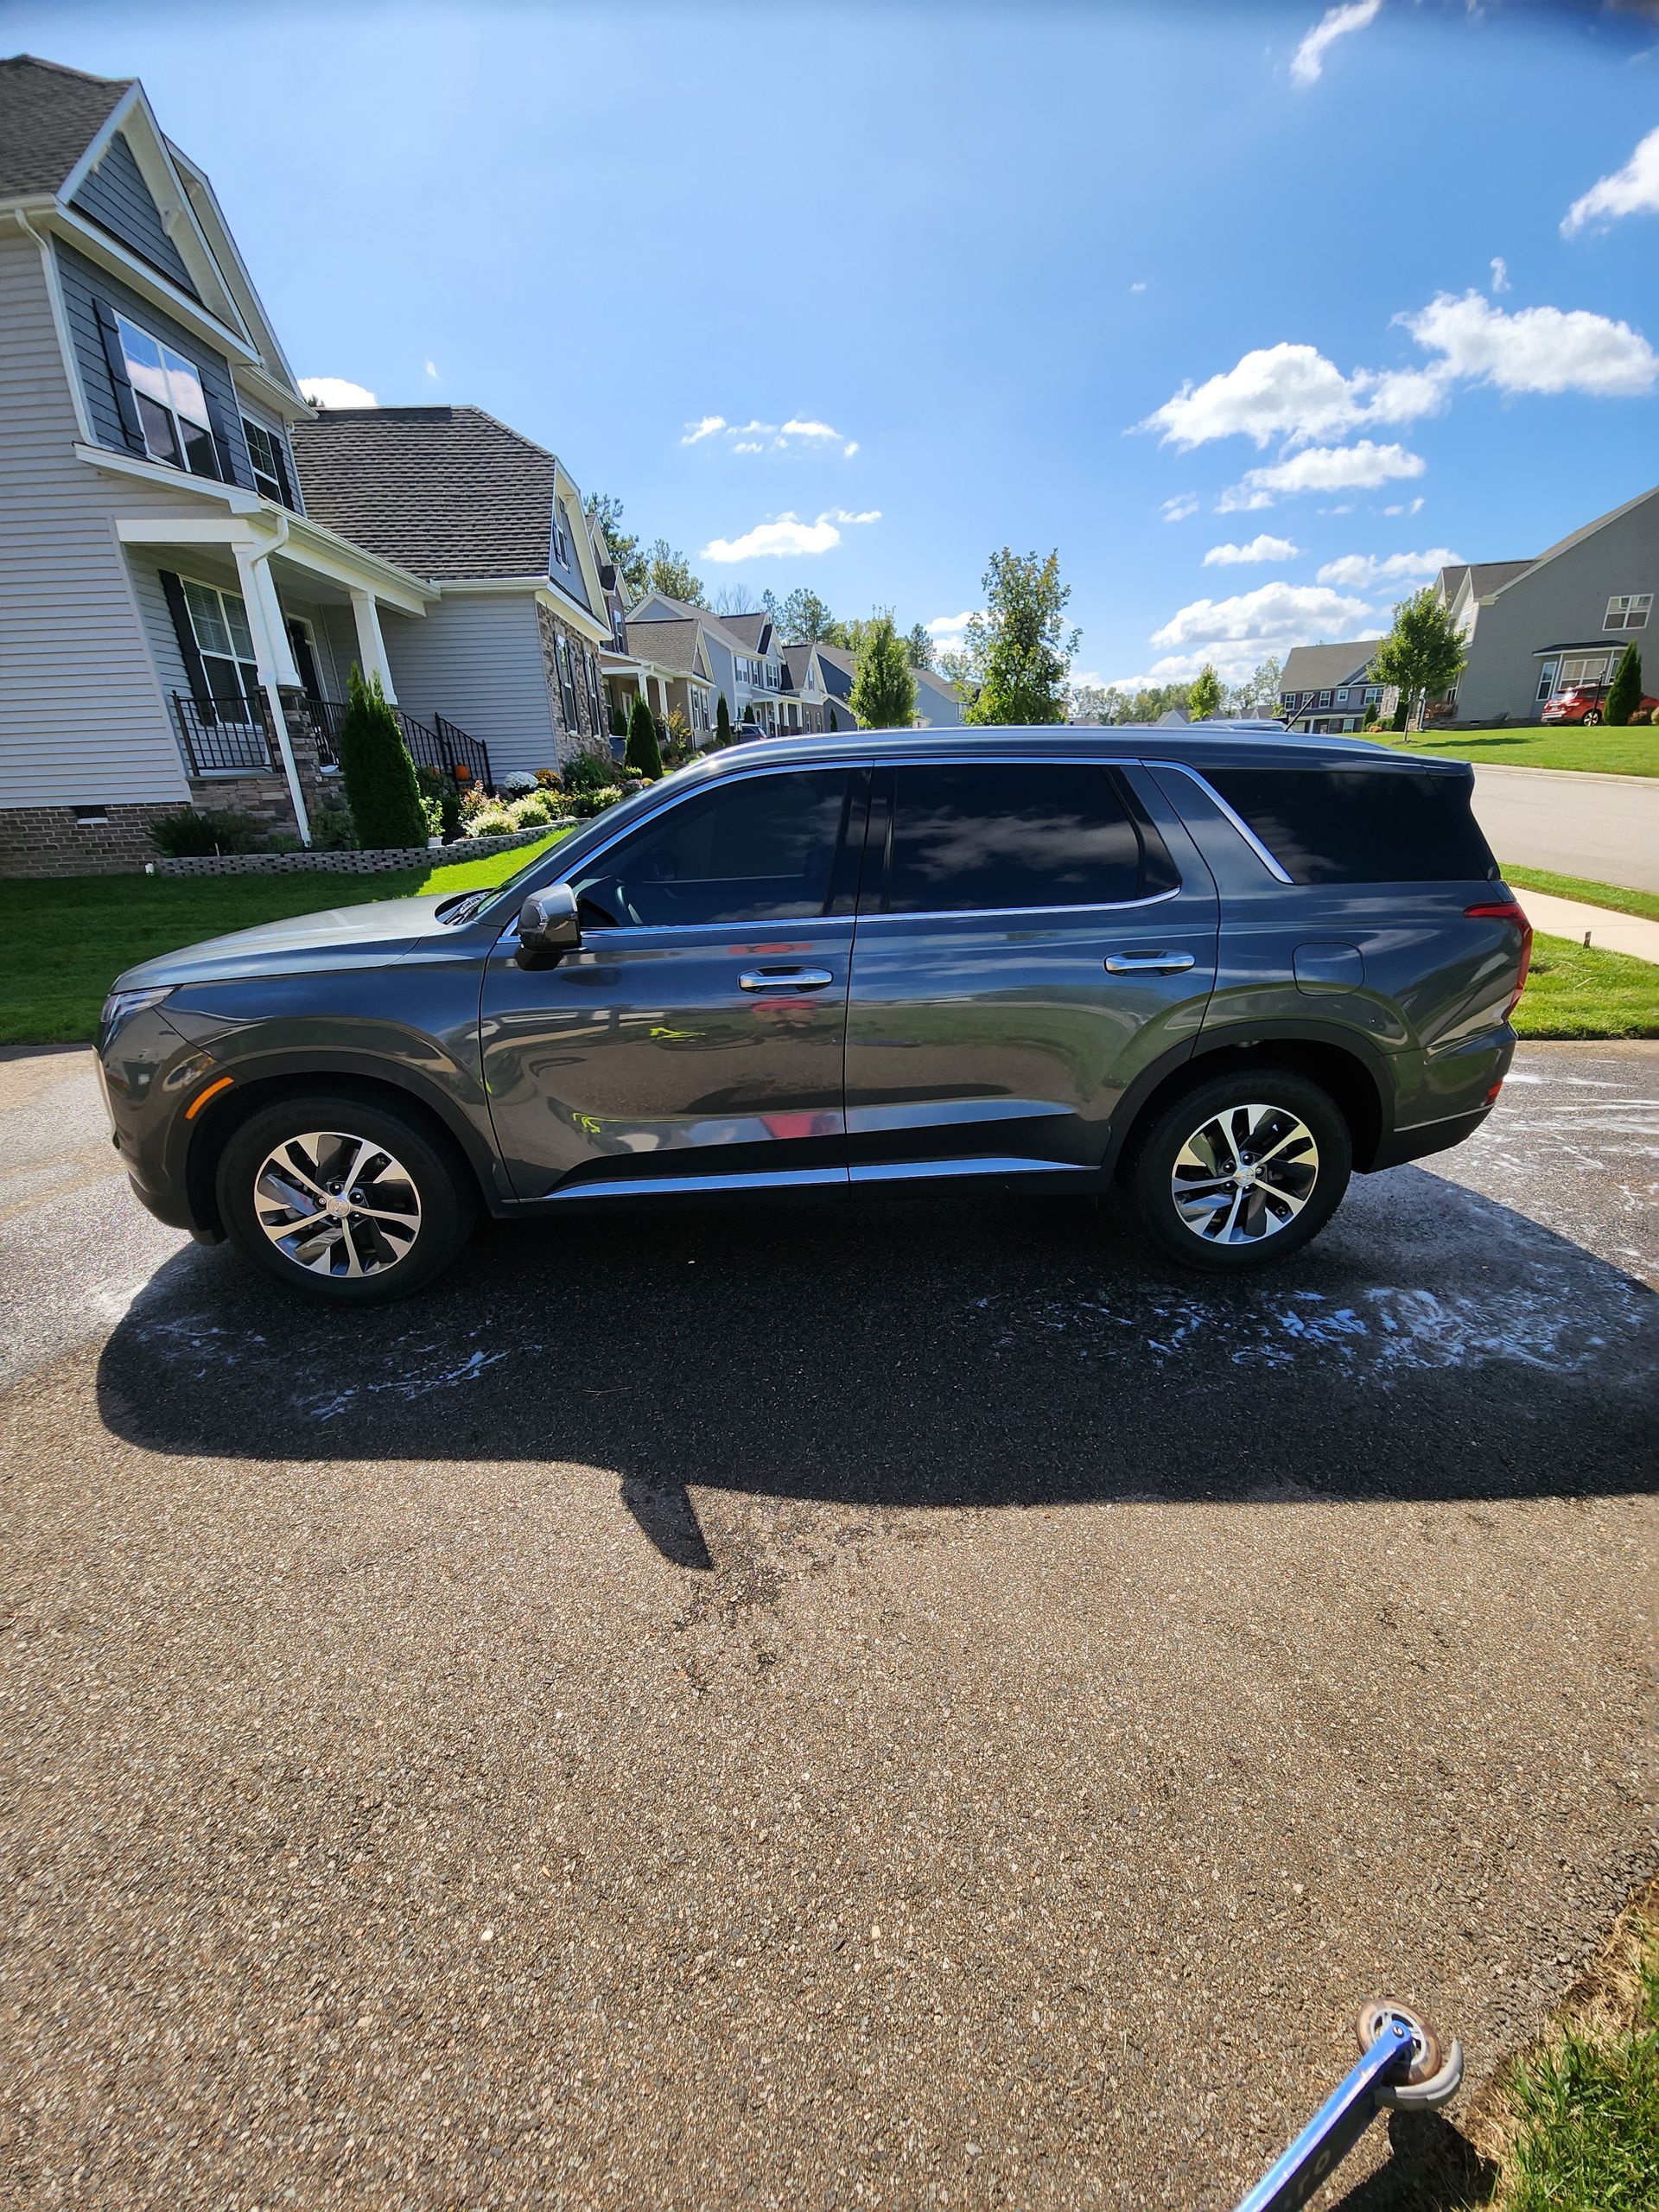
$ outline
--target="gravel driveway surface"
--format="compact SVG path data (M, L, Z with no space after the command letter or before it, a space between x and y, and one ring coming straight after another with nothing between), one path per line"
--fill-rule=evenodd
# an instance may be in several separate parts
M1010 1198L678 1213L487 1233L435 1293L376 1316L315 1314L147 1221L110 1172L85 1053L11 1056L0 1064L0 1282L10 1301L0 1681L9 1938L0 1949L0 2202L35 2208L1209 2206L1232 2202L1349 2063L1351 2014L1370 1993L1415 2000L1465 2041L1472 2088L1541 2021L1653 1859L1645 1752L1656 1534L1659 1047L1525 1049L1497 1117L1460 1152L1362 1183L1319 1244L1253 1288L1174 1274L1075 1207ZM1475 2167L1454 2125L1430 2118L1375 2131L1345 2176L1348 2209L1451 2204Z

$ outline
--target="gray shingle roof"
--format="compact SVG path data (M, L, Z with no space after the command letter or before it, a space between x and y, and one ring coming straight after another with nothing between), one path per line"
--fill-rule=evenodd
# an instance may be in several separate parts
M693 616L670 620L630 620L626 623L628 649L631 654L679 673L702 675L696 664L701 625Z
M836 699L844 700L849 696L855 671L855 655L847 649L820 644L817 649L827 689Z
M134 80L101 79L23 54L0 60L0 197L58 192L96 135Z
M1281 692L1332 690L1362 675L1382 642L1379 637L1358 640L1294 648L1285 660L1280 683Z
M645 594L638 603L656 602L674 608L677 616L696 620L706 632L734 653L747 655L753 650L743 639L734 632L727 620L705 608L677 600L664 593L653 591Z
M555 456L474 406L441 406L323 410L315 421L295 425L293 441L308 512L312 518L386 559L434 579L543 576L549 573Z
M739 639L746 652L752 655L761 651L761 640L770 619L764 611L748 613L721 615L719 619L725 628Z

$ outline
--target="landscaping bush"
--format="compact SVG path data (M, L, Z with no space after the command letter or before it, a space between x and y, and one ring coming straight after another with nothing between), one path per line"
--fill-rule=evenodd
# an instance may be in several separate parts
M1611 728L1629 725L1639 708L1643 694L1641 655L1634 642L1626 644L1605 699L1605 720Z
M623 765L649 779L659 779L664 770L655 719L644 696L636 697L631 712Z
M437 798L423 796L421 803L427 824L429 841L433 838L442 838L442 810Z
M1630 714L1629 726L1649 726L1653 721L1653 710L1639 706Z
M507 834L518 827L509 807L504 803L480 806L470 813L466 819L466 835L476 838Z
M527 796L536 789L537 777L529 772L519 771L510 773L502 780L501 790L509 799Z
M589 793L615 786L621 778L619 765L607 755L582 749L574 754L565 764L563 771L565 791L569 794Z
M163 856L179 858L254 852L264 849L267 834L263 825L249 815L235 810L191 810L156 819L149 828L151 842Z
M357 849L359 842L350 805L344 794L337 787L326 793L310 810L312 849L323 851L346 851ZM424 835L416 842L424 842Z
M385 699L378 676L365 683L359 668L353 664L338 742L341 779L361 845L369 849L423 846L428 835L415 768L393 710Z
M555 793L561 793L564 789L563 780L557 770L551 767L543 767L535 772L535 779L537 786L545 791Z
M461 793L454 779L442 770L423 764L416 767L417 785L430 823L432 803L436 802L440 818L435 832L448 840L461 835Z
M627 794L617 785L609 785L575 794L570 802L570 811L579 819L589 818L617 803Z
M715 746L719 748L729 747L733 742L733 734L728 707L723 692L717 696Z

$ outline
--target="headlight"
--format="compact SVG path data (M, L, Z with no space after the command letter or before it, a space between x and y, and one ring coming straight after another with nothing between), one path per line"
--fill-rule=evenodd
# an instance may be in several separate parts
M137 1013L159 1003L169 995L175 986L111 992L104 1003L99 1021L99 1048L105 1049L118 1031Z

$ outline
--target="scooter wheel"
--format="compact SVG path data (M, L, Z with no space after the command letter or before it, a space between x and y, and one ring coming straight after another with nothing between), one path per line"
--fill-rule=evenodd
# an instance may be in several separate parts
M1412 2031L1414 2053L1412 2063L1403 2080L1378 2086L1375 2093L1378 2105L1403 2108L1435 2107L1448 2101L1460 2084L1463 2061L1460 2044L1454 2040L1447 2049L1435 2030L1411 2008L1393 2000L1370 2000L1361 2008L1355 2026L1361 2051L1370 2050L1390 2017L1403 2021Z

